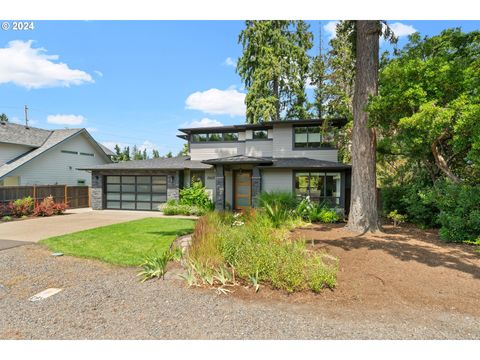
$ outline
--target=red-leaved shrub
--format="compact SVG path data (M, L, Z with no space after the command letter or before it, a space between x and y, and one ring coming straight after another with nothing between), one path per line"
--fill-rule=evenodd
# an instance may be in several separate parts
M7 207L8 212L10 212L13 216L18 217L27 216L32 214L34 206L34 201L32 197L26 197L22 199L18 199L9 203Z
M44 199L34 208L33 215L38 216L46 217L54 215L59 215L63 214L68 207L66 203L55 203L52 196L49 196Z

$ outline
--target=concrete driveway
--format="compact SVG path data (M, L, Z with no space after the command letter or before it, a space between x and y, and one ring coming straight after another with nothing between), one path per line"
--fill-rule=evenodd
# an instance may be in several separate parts
M51 237L98 227L134 220L151 217L166 217L159 212L141 211L107 210L92 210L89 208L68 210L65 215L8 222L0 224L0 250L35 242ZM182 217L185 218L193 218L191 217Z

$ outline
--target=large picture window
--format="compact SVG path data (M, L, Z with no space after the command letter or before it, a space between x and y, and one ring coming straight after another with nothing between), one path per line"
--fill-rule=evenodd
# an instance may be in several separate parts
M206 133L192 134L191 137L191 141L195 143L204 142L219 142L238 141L238 133L236 132L226 132L224 133Z
M268 139L268 130L253 130L252 133L252 138L255 140L264 140Z
M313 202L325 202L331 206L340 206L341 188L341 174L332 172L299 172L301 171L295 173L295 190L298 197L304 198L308 195Z
M294 148L301 149L317 149L323 147L329 147L333 146L333 134L330 130L325 132L320 126L299 126L294 128Z
M106 176L106 209L148 210L157 210L159 205L166 202L167 198L167 180L165 175L157 176Z

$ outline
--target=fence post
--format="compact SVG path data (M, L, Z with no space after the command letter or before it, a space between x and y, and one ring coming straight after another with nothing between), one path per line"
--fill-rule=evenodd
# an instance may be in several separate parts
M91 207L91 188L89 185L88 190L88 207L92 208Z
M36 190L36 186L34 183L33 187L33 191L34 207L38 206L37 205Z
M65 185L64 188L64 203L67 204L68 200L68 196L67 196L68 194L67 189L67 185Z

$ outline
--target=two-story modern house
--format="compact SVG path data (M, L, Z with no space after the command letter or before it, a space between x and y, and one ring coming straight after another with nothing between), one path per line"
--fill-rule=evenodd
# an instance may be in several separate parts
M351 166L338 162L338 153L333 140L331 128L345 124L343 120L338 119L329 121L329 129L322 128L323 120L304 120L275 121L261 124L249 124L203 128L190 128L178 129L182 133L179 137L189 142L189 156L135 161L101 165L84 169L92 171L92 208L100 209L156 210L160 204L170 199L178 199L180 189L196 181L201 181L212 195L216 209L228 209L241 210L255 205L258 195L263 191L294 191L300 198L309 195L313 201L325 201L338 208L345 210L349 202Z

